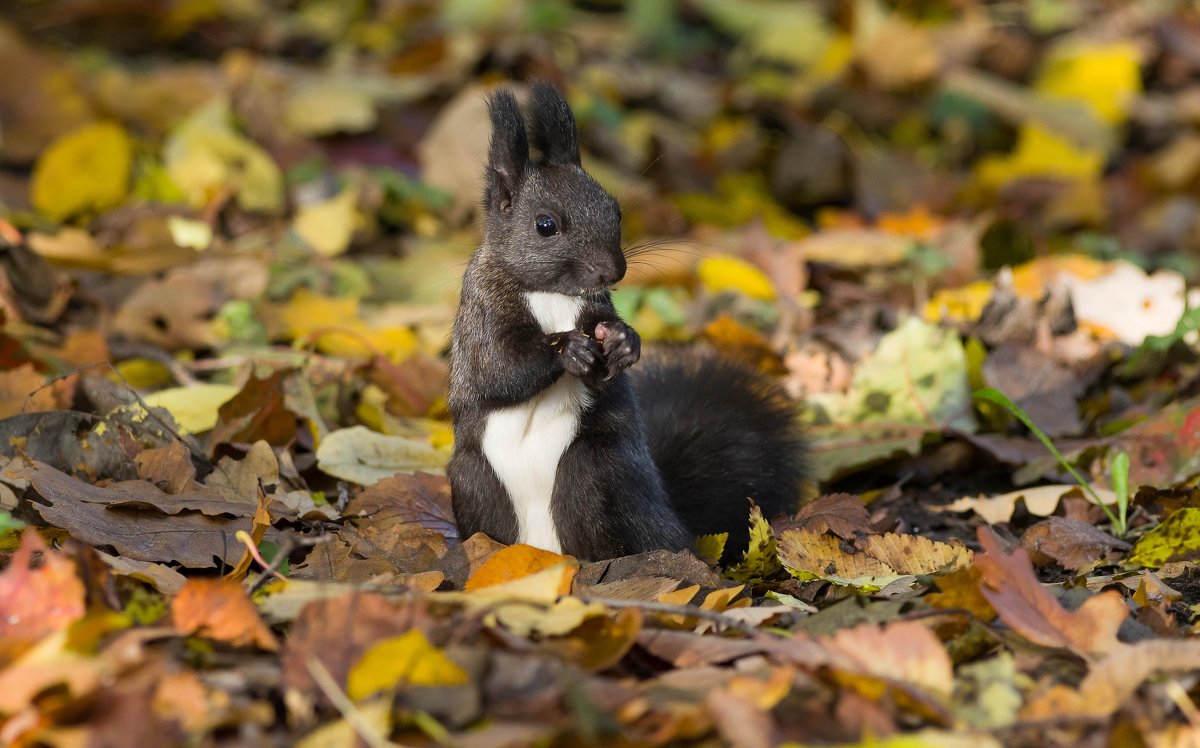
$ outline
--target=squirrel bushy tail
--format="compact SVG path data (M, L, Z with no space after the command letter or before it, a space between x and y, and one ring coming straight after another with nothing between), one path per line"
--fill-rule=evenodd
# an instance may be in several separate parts
M662 476L674 510L693 536L730 532L723 557L726 563L740 559L748 545L747 523L748 499L753 499L767 518L796 511L804 468L804 442L797 423L794 405L784 391L774 382L749 367L702 349L671 349L647 357L631 371L651 455Z

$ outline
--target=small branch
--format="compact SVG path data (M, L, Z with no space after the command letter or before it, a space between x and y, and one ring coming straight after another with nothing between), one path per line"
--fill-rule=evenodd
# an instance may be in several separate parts
M317 685L359 737L372 748L395 748L395 744L379 733L367 720L356 706L340 688L324 665L313 655L306 660L306 666Z
M761 630L733 617L720 612L686 605L677 605L653 601L614 598L592 597L579 597L585 603L595 603L613 608L636 608L645 612L669 614L712 621L744 633L755 635L763 633Z

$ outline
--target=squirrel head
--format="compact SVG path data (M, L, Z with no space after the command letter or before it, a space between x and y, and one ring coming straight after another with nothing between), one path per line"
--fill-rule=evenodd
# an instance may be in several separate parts
M581 168L578 130L572 112L562 95L549 83L535 83L531 91L528 130L514 94L504 89L490 96L489 107L492 130L484 190L485 243L510 268L527 290L579 295L606 289L623 277L627 267L620 243L621 212L617 201Z

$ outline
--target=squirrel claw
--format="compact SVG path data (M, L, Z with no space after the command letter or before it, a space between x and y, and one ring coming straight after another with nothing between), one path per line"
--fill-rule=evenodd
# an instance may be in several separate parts
M607 374L604 378L605 381L610 380L623 370L640 360L640 337L634 329L622 321L618 321L602 322L597 325L595 338L600 340Z

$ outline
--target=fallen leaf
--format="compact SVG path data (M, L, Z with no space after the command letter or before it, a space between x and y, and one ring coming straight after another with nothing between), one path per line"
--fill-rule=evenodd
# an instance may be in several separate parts
M545 638L541 643L541 648L546 649L588 671L599 672L615 666L633 646L642 630L644 617L641 611L635 608L619 609L614 615L598 615L586 618L566 636Z
M855 495L842 493L824 495L802 506L796 514L777 523L775 528L778 533L788 529L802 529L817 533L831 532L845 540L849 540L861 534L871 533L868 510L862 500Z
M48 635L61 631L85 614L84 586L77 574L75 564L58 552L50 550L34 529L27 527L22 534L20 544L7 567L0 575L0 669ZM34 553L40 554L40 566L34 567Z
M433 621L422 600L411 598L391 601L378 594L354 590L329 599L321 599L306 605L294 622L289 635L285 640L282 658L284 688L297 695L314 693L318 690L309 668L312 657L321 663L337 683L346 683L351 670L374 643L398 636L414 629L420 629L428 635L433 626ZM323 696L317 696L324 703L328 703Z
M1061 500L1067 496L1075 496L1091 500L1090 494L1083 492L1078 485L1066 484L1056 484L1023 489L989 497L964 497L955 501L948 505L931 507L936 511L973 512L982 518L989 524L997 524L1010 521L1014 512L1018 501L1023 501L1026 510L1035 516L1048 517L1056 511ZM1117 502L1116 495L1110 490L1096 486L1092 487L1106 504L1113 507Z
M449 452L432 446L428 439L384 435L360 425L332 432L323 439L317 450L318 467L326 474L356 483L369 486L398 473L410 473L418 471L434 474L443 474L449 459Z
M169 446L144 450L135 456L134 460L140 478L154 484L169 494L177 494L192 486L196 475L190 452L182 442L172 441Z
M763 582L772 578L781 570L781 566L774 533L769 522L763 517L761 509L756 505L752 505L749 518L750 530L749 546L742 559L725 569L726 576L737 581L746 582Z
M1118 649L1117 631L1129 612L1120 594L1112 590L1088 598L1076 611L1068 612L1038 581L1027 553L1019 547L1011 555L1003 553L993 532L988 527L980 527L977 534L985 553L976 556L975 565L982 575L981 592L1004 622L1015 631L1036 644L1069 649L1084 657L1099 655Z
M336 195L323 201L307 204L300 207L294 220L293 227L297 235L318 254L327 257L337 256L345 252L348 247L356 225L358 190L348 186Z
M228 103L221 98L216 98L192 113L171 132L163 146L163 163L172 181L182 190L190 204L197 209L204 209L211 201L231 193L244 210L276 213L283 208L283 179L278 167L262 148L234 130Z
M171 612L175 627L183 634L194 634L240 647L254 646L269 651L275 651L280 647L275 637L262 621L242 584L224 579L194 579L189 580L171 602Z
M1062 517L1052 516L1027 528L1021 539L1022 547L1026 549L1035 563L1044 563L1047 559L1070 571L1077 571L1093 566L1115 552L1129 550L1129 544L1115 538L1082 521Z
M359 516L374 528L383 529L394 523L409 523L438 532L451 544L459 540L450 499L450 486L446 477L420 472L412 474L401 474L382 479L374 483L353 498L347 506L345 515L349 517Z
M489 557L478 568L474 569L464 586L464 590L471 591L505 583L535 574L562 564L578 569L578 562L570 557L522 544L518 544L501 549ZM569 594L570 583L574 576L573 572L566 580L566 587L558 590L557 595Z
M68 530L74 538L98 547L112 546L121 554L141 561L178 563L191 568L212 568L218 560L228 564L235 564L243 549L233 536L240 529L249 529L253 506L235 504L204 494L196 496L171 496L146 481L129 481L109 487L99 487L75 479L43 463L36 462L21 471L46 503L34 503L34 508L48 523ZM172 508L174 514L146 510L136 514L137 520L131 522L129 512L113 510L122 503L132 507Z
M132 142L122 127L112 122L97 122L82 127L58 138L40 155L34 169L31 187L31 199L37 209L57 222L77 214L101 211L120 205L127 193L133 157Z
M65 388L47 382L45 377L36 371L34 365L29 363L0 372L0 419L19 414L56 410L69 404L60 400Z
M142 400L151 407L161 407L169 411L183 433L202 433L212 430L218 421L218 409L237 395L240 389L231 385L212 383L200 383L190 386L169 388L145 395Z
M276 446L286 446L295 439L298 426L298 415L287 408L285 401L285 381L295 373L289 369L279 369L262 378L253 375L238 392L218 406L210 442L213 447L225 443L251 443L263 441Z
M1200 558L1200 508L1184 507L1173 512L1157 526L1138 539L1127 561L1132 564L1153 568L1158 568L1168 563L1179 561L1189 561Z
M755 266L739 258L731 256L712 256L702 259L696 271L700 281L709 292L716 294L727 292L738 292L755 299L770 301L775 298L775 290L765 273Z
M883 625L866 624L843 630L822 641L835 653L854 665L857 671L895 683L914 686L942 701L948 701L954 687L953 667L949 655L939 639L925 626L918 622L902 621Z
M932 541L920 536L894 533L867 536L859 541L859 547L847 547L837 537L802 529L793 529L782 532L779 539L780 557L786 570L802 580L821 579L866 590L879 590L906 577L949 572L970 564L971 552L962 546Z
M412 629L397 637L383 640L372 645L349 671L346 689L348 697L357 701L380 691L392 689L402 685L423 686L444 686L468 683L467 673L430 642L420 629Z

